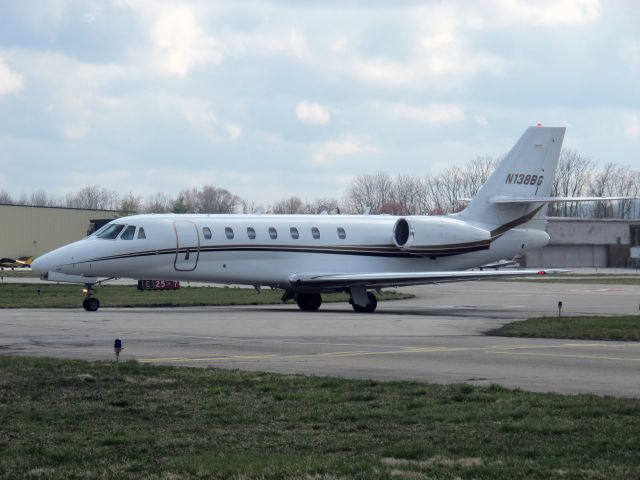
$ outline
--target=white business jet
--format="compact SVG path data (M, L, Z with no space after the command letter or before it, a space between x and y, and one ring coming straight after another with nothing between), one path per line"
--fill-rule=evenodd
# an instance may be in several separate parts
M350 302L355 312L373 312L377 305L376 292L380 288L500 277L545 274L547 270L478 271L469 269L545 246L550 240L543 226L547 203L602 200L594 198L549 197L566 128L529 127L463 212L441 216L331 215L191 215L165 214L137 215L114 220L87 238L57 249L33 260L32 269L41 273L43 279L85 284L84 309L95 312L100 306L93 287L104 278L162 279L275 287L284 289L283 302L294 298L302 311L315 311L321 306L321 293L343 291L350 295Z

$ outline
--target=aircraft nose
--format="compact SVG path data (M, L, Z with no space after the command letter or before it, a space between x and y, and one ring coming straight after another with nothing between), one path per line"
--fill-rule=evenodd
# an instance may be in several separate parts
M38 273L43 274L47 272L51 269L52 263L49 258L47 254L40 256L35 258L32 262L31 267L32 271Z
M32 271L42 274L45 274L50 271L59 271L63 267L65 263L68 263L68 257L63 250L64 246L62 248L49 252L34 259L31 265Z

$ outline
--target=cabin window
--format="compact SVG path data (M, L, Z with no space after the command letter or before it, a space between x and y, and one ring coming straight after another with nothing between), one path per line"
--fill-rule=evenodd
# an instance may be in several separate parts
M143 227L140 227L139 231L138 232L137 238L140 239L146 239L146 235Z
M320 237L320 232L318 228L316 227L312 227L311 232L312 230L312 235L314 239L319 239Z
M344 228L340 227L338 227L337 230L338 237L341 239L345 239L346 237L346 232Z
M208 240L212 238L212 233L210 228L208 227L203 227L203 234L204 238Z
M233 229L229 227L225 227L225 234L227 239L232 240L234 237L234 233Z
M299 232L297 228L295 227L291 227L290 230L291 237L294 239L298 239L299 237Z
M136 228L135 226L131 225L126 227L120 237L121 240L133 240Z
M103 229L96 233L97 237L105 239L115 239L125 226L118 224L109 224Z
M254 240L256 237L256 233L254 228L250 227L248 227L247 230L247 235L249 239Z
M269 235L271 239L277 239L277 230L273 227L269 227L268 232L269 230Z

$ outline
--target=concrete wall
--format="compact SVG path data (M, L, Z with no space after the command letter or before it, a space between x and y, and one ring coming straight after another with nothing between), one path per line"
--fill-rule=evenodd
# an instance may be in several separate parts
M584 219L550 218L547 224L547 232L551 236L551 245L599 245L622 244L628 245L630 240L629 229L630 223L640 223L627 220L607 219L600 220Z
M17 258L23 256L37 256L63 245L86 237L90 219L107 219L117 217L119 213L112 211L89 210L8 205L0 205L0 257Z
M545 248L527 253L526 260L527 266L534 267L627 267L630 251L630 226L640 224L640 220L601 219L603 220L587 219L549 218L546 229L550 236L550 244Z
M546 247L532 252L528 252L526 257L527 267L543 267L547 268L554 267L607 267L608 259L608 247L604 245L550 245Z

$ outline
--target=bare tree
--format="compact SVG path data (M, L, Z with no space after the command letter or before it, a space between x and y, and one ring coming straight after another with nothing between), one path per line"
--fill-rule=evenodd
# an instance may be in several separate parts
M504 158L504 155L498 157L482 156L478 156L465 165L464 169L465 173L465 179L463 191L466 198L471 198L475 196L480 189L486 182L497 166Z
M191 205L187 201L183 195L179 195L172 203L170 208L172 213L181 214L193 212Z
M464 208L465 204L462 199L466 198L466 193L468 189L465 187L466 177L464 170L457 166L454 166L437 175L428 176L425 181L426 185L427 197L430 213L435 214L440 214L459 211Z
M587 157L582 155L576 151L568 149L563 149L561 153L558 165L552 186L551 196L571 197L584 195L595 170L595 165L594 161ZM550 204L548 211L548 216L554 216L575 217L580 215L581 211L581 207L579 203L572 203Z
M117 209L118 203L118 194L98 185L91 186L87 186L75 193L66 194L65 203L67 207L98 210L113 210Z
M224 214L235 213L236 209L241 205L241 199L226 189L216 187L209 185L204 185L201 191L195 187L189 190L184 190L180 192L179 199L182 198L180 209L186 207L188 213L211 213Z
M245 198L241 198L239 207L240 211L244 214L253 214L264 213L265 209L260 205L256 204L256 203Z
M616 189L618 196L640 197L640 171L630 170L630 167L625 167L623 174L618 177ZM638 218L638 212L636 211L638 206L638 201L634 199L627 200L621 200L617 202L618 212L617 216L620 218Z
M120 203L119 210L124 213L137 213L142 211L142 198L130 192L124 196L120 199Z
M39 189L30 193L28 204L34 206L49 206L49 196L46 191L42 189Z
M596 196L638 196L640 193L640 172L631 170L629 166L620 166L613 163L609 163L604 166L602 171L596 173L593 177L589 185L589 195ZM615 202L607 201L598 202L594 204L591 214L593 218L631 218L634 214L634 207L636 203L634 200L620 200Z
M388 203L384 209L384 213L404 215L413 215L426 214L429 209L428 207L426 186L424 180L418 177L409 175L398 175L395 181L394 196L393 204Z
M371 213L378 213L384 204L394 201L394 187L392 178L387 173L381 172L372 175L368 174L360 175L353 180L345 195L345 203L350 211L356 213L363 213L368 207Z
M236 212L236 208L240 205L241 201L240 197L231 193L228 189L214 187L210 185L205 185L202 190L198 195L199 199L199 209L198 213L219 213L228 214Z
M271 212L275 214L301 214L306 213L305 203L299 197L295 196L291 196L291 197L279 200L271 207Z
M0 190L0 204L13 204L14 202L12 197L7 190Z
M147 213L166 213L170 212L172 208L173 201L167 194L160 192L155 194L148 197L144 204L143 211Z
M334 198L321 198L306 204L305 208L305 212L311 214L320 214L325 212L331 214L340 214L341 212L340 202Z

